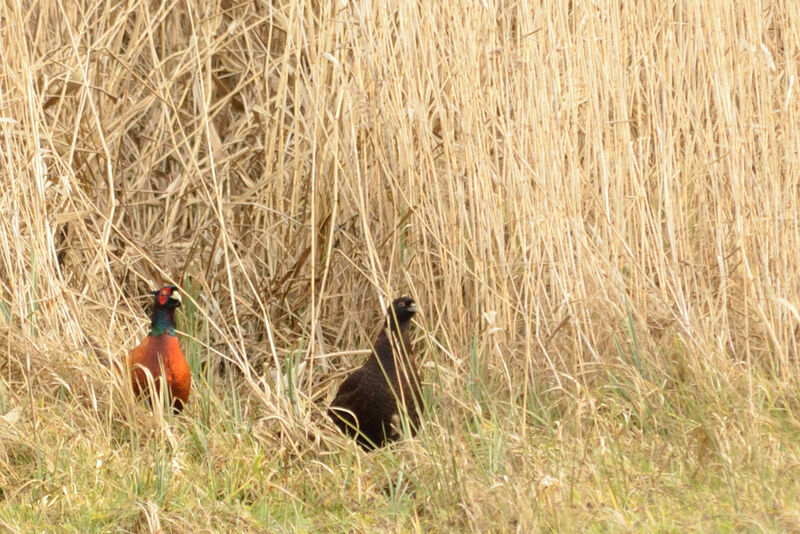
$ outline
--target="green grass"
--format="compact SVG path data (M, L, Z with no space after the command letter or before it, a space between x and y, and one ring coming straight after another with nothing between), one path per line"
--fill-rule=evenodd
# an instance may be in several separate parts
M329 425L320 431L329 444L297 443L297 452L266 438L261 425L269 425L254 412L244 419L242 402L221 388L207 421L200 420L201 403L193 403L186 413L159 423L140 405L128 420L85 409L72 398L43 400L35 409L41 427L35 440L26 431L5 439L4 463L18 482L5 487L0 520L15 531L48 531L57 528L75 531L148 529L148 516L167 530L361 530L395 528L439 531L488 528L514 530L517 524L526 529L562 531L791 530L800 516L800 483L794 473L800 457L800 425L779 406L797 393L763 388L751 408L748 399L729 390L687 392L678 387L641 395L626 378L609 375L594 388L582 390L575 410L552 422L548 413L540 417L549 424L530 424L521 440L520 406L499 400L480 412L441 407L419 438L369 455L331 433ZM558 399L552 395L540 401L542 407Z

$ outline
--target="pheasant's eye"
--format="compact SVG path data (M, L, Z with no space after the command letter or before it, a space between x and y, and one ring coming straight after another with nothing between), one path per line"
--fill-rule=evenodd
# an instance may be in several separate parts
M168 296L169 292L167 289L162 289L161 291L161 295L166 296Z

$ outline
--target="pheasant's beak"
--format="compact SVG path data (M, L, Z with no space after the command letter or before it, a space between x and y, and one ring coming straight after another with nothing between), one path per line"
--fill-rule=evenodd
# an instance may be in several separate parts
M407 311L414 313L417 313L419 310L417 304L412 302L407 308Z
M174 291L170 297L170 298L175 301L180 305L182 303L182 299L181 294L175 291L175 292Z

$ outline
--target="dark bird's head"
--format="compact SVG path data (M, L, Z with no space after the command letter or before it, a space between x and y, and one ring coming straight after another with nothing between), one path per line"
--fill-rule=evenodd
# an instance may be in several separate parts
M181 296L177 287L173 286L165 286L158 290L151 293L156 297L153 308L150 336L156 336L167 334L174 335L175 327L175 322L174 317L175 309L181 305Z
M181 296L177 287L173 286L165 286L160 289L151 293L155 296L154 310L155 309L161 308L174 309L181 305Z
M410 320L418 311L418 307L412 298L408 297L401 297L392 301L392 305L386 310L391 324L396 320L398 325L402 325Z

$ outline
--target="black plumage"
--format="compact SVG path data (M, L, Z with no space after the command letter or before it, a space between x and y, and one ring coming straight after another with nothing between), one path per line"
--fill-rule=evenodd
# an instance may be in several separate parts
M387 311L386 323L374 344L372 353L364 365L352 373L341 385L328 412L330 416L343 433L355 437L360 445L367 450L382 446L401 437L400 407L405 406L410 429L413 435L419 422L419 413L422 407L420 383L415 360L411 350L410 323L418 308L410 297L402 297L395 300Z

